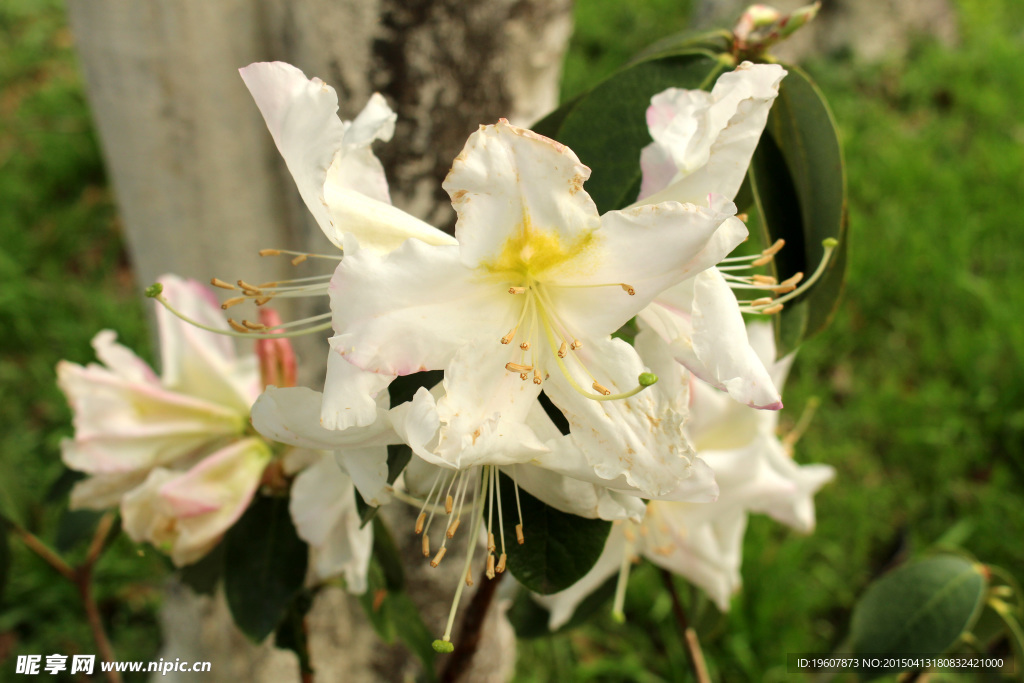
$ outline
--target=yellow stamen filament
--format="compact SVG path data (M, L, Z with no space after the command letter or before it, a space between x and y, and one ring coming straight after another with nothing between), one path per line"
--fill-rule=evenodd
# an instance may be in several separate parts
M231 284L214 277L215 278L211 278L211 285L224 289L230 290L234 290L237 288Z
M229 317L227 321L231 328L237 332L243 333L247 333L251 330L249 330L241 324Z
M508 292L511 294L521 294L525 293L526 289L525 287L514 287L509 287Z
M565 358L567 351L567 343L563 340L556 355L560 358Z
M418 534L422 533L424 525L426 518L426 512L420 512L415 524L415 532L418 536Z
M505 366L506 369L511 372L527 373L533 370L532 366L520 364L512 362L508 362Z
M593 389L603 395L607 396L611 394L611 390L598 383L597 381L593 381Z
M272 256L276 256L281 254L281 251L277 249L262 249L258 252L261 257Z
M634 288L628 284L622 283L620 285L624 291L626 291L630 296L634 296L636 292Z
M487 558L487 563L486 576L490 579L494 579L496 574L495 559L494 554L489 554Z
M503 552L500 556L496 565L495 568L496 573L503 573L506 567L507 555Z
M432 568L436 568L442 560L445 555L447 551L446 547L442 546L434 558L429 563Z
M295 257L291 259L291 263L294 267L304 262L308 259L308 255L304 254Z
M516 525L515 530L518 544L523 545L525 542L523 531L523 525L520 523Z
M449 527L446 532L447 539L453 538L458 529L460 523L460 519L456 519Z
M784 309L784 304L780 303L773 306L764 309L759 312L766 315L771 315L779 312Z
M221 305L222 310L226 310L233 306L242 303L247 299L244 297L234 297L224 301Z

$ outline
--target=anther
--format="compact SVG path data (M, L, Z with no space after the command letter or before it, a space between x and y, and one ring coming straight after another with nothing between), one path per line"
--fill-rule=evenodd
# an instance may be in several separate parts
M465 582L467 586L473 586L472 571L471 566L468 566L466 573Z
M487 558L487 563L486 576L490 579L494 579L496 574L495 567L495 558L493 554L489 554Z
M770 305L773 300L773 297L763 297L751 301L750 305L754 307Z
M779 237L772 245L766 249L762 251L762 255L775 255L783 248L785 244L785 240Z
M624 291L625 291L631 296L635 296L635 289L631 286L625 283L620 283L620 285Z
M488 535L488 544L487 548L490 553L493 553L496 549L495 539L494 534L489 532Z
M757 259L751 262L751 267L757 267L765 265L769 263L774 259L774 255L768 254L770 255L764 255Z
M237 280L237 284L241 289L259 293L261 293L258 287L254 285L247 283L240 279Z
M582 347L582 342L575 338L570 346L571 351L572 350L576 350Z
M516 524L515 531L516 535L518 544L523 545L525 542L523 531L523 527L522 523Z
M308 257L305 253L295 257L291 259L291 263L294 267L302 263L308 259Z
M530 342L523 342L520 344L520 348L525 351L525 350L529 350L530 346Z
M424 525L426 518L426 512L421 512L418 517L415 524L415 534L419 534L422 533Z
M520 364L512 362L508 362L505 366L506 369L511 372L527 373L533 370L532 366Z
M741 213L736 215L737 218L741 221L745 223L746 223L749 217L747 213Z
M248 333L250 330L230 317L227 321L231 328L237 332L244 333Z
M446 497L445 506L445 510L446 514L451 514L453 507L453 498L449 493Z
M270 301L273 298L270 296L260 297L255 299L255 306L262 306Z
M429 563L431 567L436 568L439 564L443 558L446 553L447 549L446 547L442 546L434 558Z
M429 536L425 535L424 534L422 544L422 550L424 557L430 557L430 547Z
M528 378L528 373L523 372L525 373L520 373L520 379L524 381Z
M265 282L267 283L262 283L257 286L257 288L273 288L277 287L281 283L275 282Z
M521 294L525 293L526 289L525 287L510 287L507 291L511 294Z
M535 374L533 379L533 383L537 385L538 385L542 384L542 380L538 374L537 375L535 370Z
M510 343L515 336L518 327L514 328L507 334L501 338L501 343L506 345Z
M234 297L224 301L221 305L221 308L224 310L241 303L245 301L245 297Z
M777 283L777 279L772 276L763 275L759 274L755 274L751 277L755 283L769 285L774 285Z
M567 344L564 340L561 344L557 354L559 358L564 358L567 353Z
M456 519L449 527L446 532L446 536L449 538L453 538L460 524L460 519Z
M765 309L761 310L760 313L770 315L780 312L784 308L784 304L780 303Z
M258 252L261 257L272 256L276 256L281 254L281 251L277 249L262 249Z
M247 320L243 320L242 325L246 328L250 330L257 331L262 331L268 329L266 325L259 323L254 322Z
M780 283L776 289L779 293L793 291L802 280L804 276L803 272L799 272Z
M213 286L229 290L234 290L237 288L231 284L214 277L215 278L211 278L210 282Z
M611 390L598 383L597 381L594 381L592 385L594 390L601 394L606 396L612 394Z
M506 565L507 557L506 553L502 553L499 558L497 564L495 568L496 573L503 573L505 569Z

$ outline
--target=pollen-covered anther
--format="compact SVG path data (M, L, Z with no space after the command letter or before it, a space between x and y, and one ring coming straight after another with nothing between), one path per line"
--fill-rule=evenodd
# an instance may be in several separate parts
M424 557L430 557L430 547L429 536L425 535L424 534L422 542L422 550Z
M528 342L523 342L519 345L521 349L525 351L530 349L530 343Z
M509 294L522 294L526 292L526 287L519 287L513 286L508 289Z
M445 535L449 538L453 538L458 529L460 523L460 519L455 519L452 523L448 528Z
M620 285L624 291L628 293L631 296L635 296L635 288L625 283L620 283Z
M440 563L448 550L443 545L433 559L429 563L431 567L436 568Z
M750 306L755 307L770 305L773 300L773 297L761 297L750 302Z
M746 223L749 217L750 216L746 213L741 213L736 215L736 219L737 218L742 222Z
M495 557L493 554L489 554L487 558L487 562L486 575L489 579L494 579L496 574L495 567Z
M415 524L415 534L420 534L423 530L426 518L426 512L421 512L418 517Z
M508 362L505 366L506 370L511 372L522 373L528 373L533 370L532 366L512 362Z
M291 259L291 265L296 266L302 263L308 259L308 255L304 254L301 254Z
M779 238L769 247L762 251L762 255L771 255L773 256L779 252L785 245L785 239Z
M466 567L466 573L465 582L466 586L470 586L474 585L471 566Z
M515 531L516 535L518 544L523 545L525 542L523 531L523 527L522 523L516 524Z
M211 285L220 288L230 290L234 290L238 288L234 287L236 286L215 277L210 280Z
M797 285L801 282L804 276L803 272L799 272L789 278L781 282L778 286L774 288L777 293L787 293L796 289Z
M769 285L775 285L777 281L776 277L758 274L755 274L751 277L753 281L758 284Z
M227 321L231 328L237 332L244 333L250 332L250 330L230 317Z
M495 539L494 534L489 532L488 535L488 543L487 548L488 552L493 553L496 549Z
M542 380L537 370L535 368L534 372L533 383L537 385L538 385L542 384Z
M451 514L453 507L454 499L449 493L446 497L445 506L445 510L446 514Z
M567 343L563 340L556 355L560 358L565 358L567 351Z
M258 252L261 257L272 256L276 256L282 253L279 249L273 249L267 248L269 249L262 249Z
M269 302L273 297L271 296L266 296L260 297L254 300L256 306L262 306Z
M510 343L513 339L517 331L518 327L516 327L509 331L506 335L501 338L501 343L506 345Z
M520 373L520 379L524 381L528 378L528 373L523 372L525 373Z
M607 396L611 394L611 390L598 383L597 381L594 381L592 386L594 390L603 395Z
M222 310L226 310L233 306L237 305L246 301L246 297L234 297L224 301L221 305Z
M246 328L250 330L257 331L263 331L268 329L266 325L259 323L247 320L243 320L242 325Z
M576 350L582 347L582 343L579 339L574 339L572 343L570 345L570 349L572 350Z
M238 287L242 289L246 294L253 295L262 295L262 292L258 286L248 283L243 280L239 279L237 282Z
M506 567L507 557L506 553L502 553L499 558L495 568L496 573L503 573Z
M784 309L784 304L780 303L773 306L766 308L759 312L763 314L770 315L775 314L779 312Z

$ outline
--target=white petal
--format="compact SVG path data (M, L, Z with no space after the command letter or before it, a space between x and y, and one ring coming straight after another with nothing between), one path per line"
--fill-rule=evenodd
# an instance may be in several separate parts
M710 94L671 88L654 96L648 114L649 129L654 140L651 146L660 148L660 154L644 150L641 157L644 174L640 198L644 204L670 200L695 203L711 192L734 198L739 189L765 125L770 107L778 93L779 83L786 73L780 66L745 62L732 71L721 76ZM665 186L667 174L661 161L666 155L674 160L678 174Z
M125 473L103 474L88 477L76 483L71 490L69 506L72 510L82 509L101 510L119 505L124 495L131 490L142 484L148 473L144 470Z
M385 445L395 441L386 413L386 397L381 398L380 409L375 422L365 427L355 427L343 430L326 429L320 424L319 417L322 394L305 387L294 387L284 388L268 387L252 408L252 423L255 429L267 438L298 447L319 450L333 450L349 447L361 447L373 445Z
M98 359L113 373L124 379L127 383L140 384L151 384L159 387L160 380L150 367L131 350L116 342L117 336L115 332L110 330L103 330L96 334L91 343Z
M336 352L332 344L327 363L327 369L320 415L320 423L325 429L342 430L352 427L363 427L373 424L378 418L378 396L384 391L386 395L387 388L394 379L394 375L386 375L359 369Z
M450 196L458 216L456 231L463 263L471 268L488 263L501 270L501 257L515 258L522 249L544 248L548 252L561 250L572 251L580 240L584 240L599 226L596 206L581 186L591 173L567 147L530 131L513 126L502 120L497 125L483 126L470 136L463 150L456 158L443 186Z

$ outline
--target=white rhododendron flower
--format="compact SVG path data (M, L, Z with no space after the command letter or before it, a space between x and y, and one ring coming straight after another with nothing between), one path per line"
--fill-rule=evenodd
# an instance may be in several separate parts
M160 377L130 350L116 343L113 331L101 331L92 342L102 364L79 365L65 361L57 364L58 383L72 407L75 436L62 442L62 458L69 468L91 475L72 489L71 507L100 509L118 504L125 492L142 483L154 467L177 468L192 466L207 447L242 434L247 426L249 408L260 389L255 357L237 358L230 339L194 328L161 308L157 313L163 372ZM201 284L166 275L160 281L168 297L191 316L215 327L226 328L216 301Z
M250 438L235 442L209 455L186 471L172 470L159 467L150 471L144 482L124 495L121 505L122 525L128 536L137 542L148 542L169 555L177 567L197 562L218 544L223 535L241 516L249 504L271 457L270 449L262 440Z
M739 589L743 539L749 512L765 513L800 532L809 534L815 526L813 494L835 476L832 468L825 465L797 465L791 457L791 446L777 437L778 412L756 411L731 401L725 394L696 381L691 388L693 420L687 430L701 458L712 468L721 491L716 502L700 504L651 500L642 524L618 523L614 526L603 553L591 571L570 588L555 594L535 598L551 611L549 625L554 630L568 621L581 601L617 572L623 572L616 608L620 612L626 573L633 556L640 555L702 588L722 611L728 609L731 596ZM760 323L750 325L750 341L764 363L771 368L774 382L783 385L792 357L775 363L771 325Z
M712 192L732 200L741 186L785 72L782 66L744 62L731 72L721 75L711 92L671 88L653 97L646 118L653 141L641 154L642 182L638 205L670 200L696 203ZM729 259L719 268L711 268L659 294L639 315L640 321L668 341L677 360L706 382L729 393L735 400L750 406L774 410L782 407L779 393L746 338L742 316L732 288L759 289L767 293L784 293L795 288L795 283L776 284L761 276L736 276L734 271L747 269L750 263L770 258L773 252L745 259ZM776 302L762 301L750 310L773 312L779 307Z
M336 334L331 345L358 369L390 376L444 368L444 395L436 399L428 392L418 393L409 412L419 419L427 439L437 421L435 455L452 467L529 461L546 449L525 421L541 390L572 419L582 420L579 438L588 442L583 452L593 470L603 479L625 478L629 486L649 496L664 495L691 472L686 453L653 452L645 436L623 434L624 423L614 417L652 378L632 346L609 336L662 291L716 263L746 235L731 203L716 200L709 205L665 203L599 215L582 186L590 172L567 147L503 121L473 133L444 183L458 213L457 245L429 245L414 238L388 254L366 249L352 236L345 241L346 256L336 269L330 289Z

